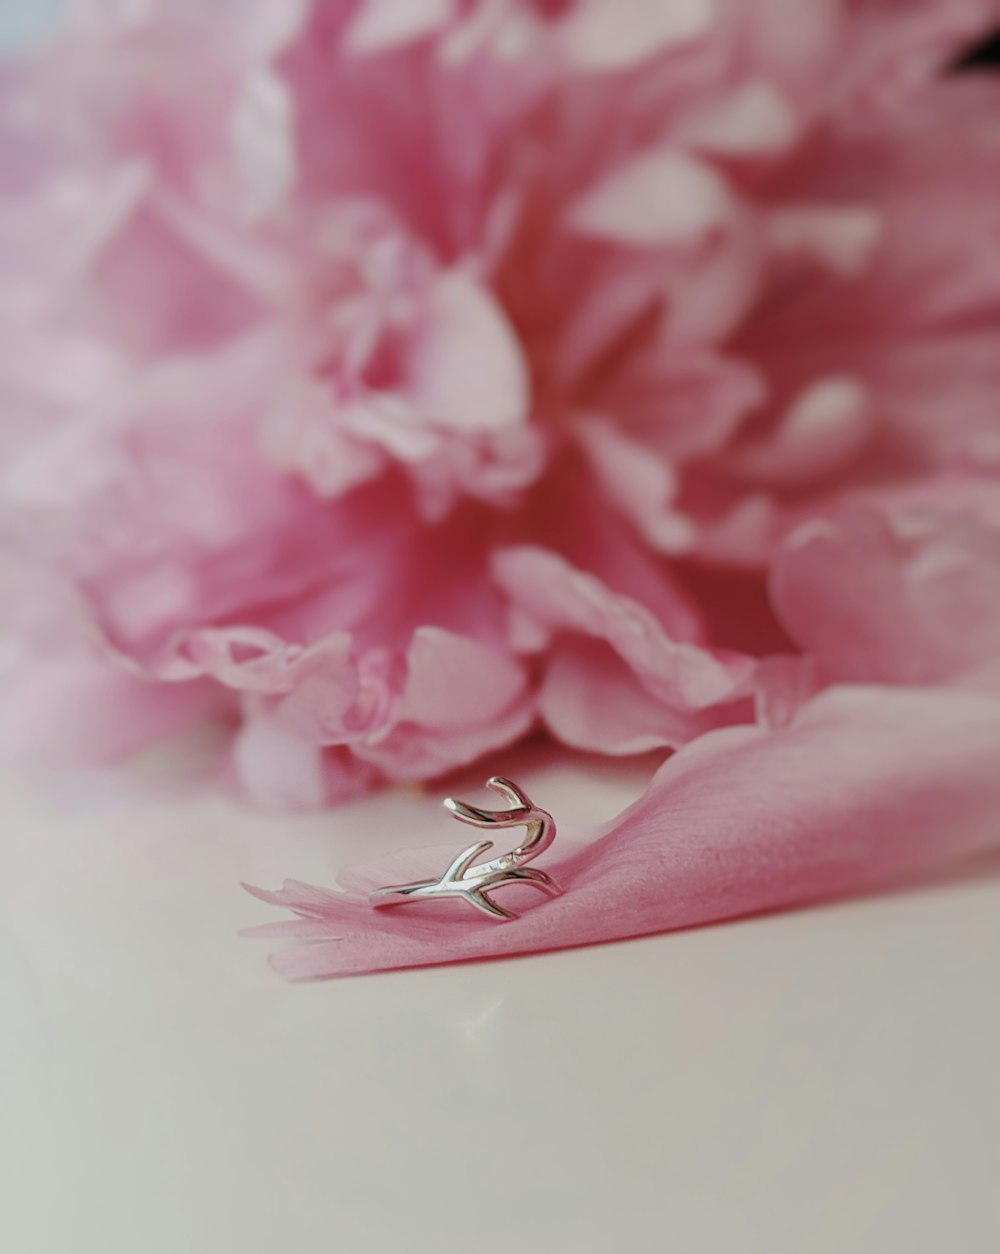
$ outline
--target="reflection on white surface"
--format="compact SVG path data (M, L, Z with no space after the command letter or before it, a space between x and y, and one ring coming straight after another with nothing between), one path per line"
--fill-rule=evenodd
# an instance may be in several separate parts
M237 928L271 915L237 888L240 877L272 885L286 873L323 881L369 846L440 839L437 799L393 792L331 815L268 819L215 799L86 809L10 784L0 814L0 974L6 1009L0 1041L0 1232L16 1254L220 1254L311 1250L355 1254L673 1250L688 1254L937 1254L945 1248L980 1254L1000 1249L1000 1203L994 1181L1000 1139L1000 1009L995 989L1000 945L1000 879L986 872L920 891L570 953L318 984L286 985L265 966L266 945L237 938ZM522 775L557 812L602 819L635 793L635 779L575 763Z

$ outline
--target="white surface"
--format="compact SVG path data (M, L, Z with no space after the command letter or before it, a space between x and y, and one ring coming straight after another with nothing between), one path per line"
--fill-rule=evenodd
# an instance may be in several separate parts
M436 800L392 793L330 816L274 820L244 813L222 801L133 801L101 811L91 796L47 796L15 783L6 788L0 839L0 965L5 1019L0 1040L0 1231L3 1249L22 1254L255 1254L259 1252L654 1251L757 1254L994 1254L1000 1247L1000 998L1000 879L995 868L920 891L565 954L307 985L286 985L265 965L266 943L238 939L236 928L274 915L235 887L241 877L273 886L286 874L330 882L334 867L370 847L447 839ZM529 771L524 782L568 822L612 813L637 790L636 775L582 764Z

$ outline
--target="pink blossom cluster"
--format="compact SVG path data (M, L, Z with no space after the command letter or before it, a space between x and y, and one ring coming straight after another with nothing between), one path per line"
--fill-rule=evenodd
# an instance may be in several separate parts
M0 746L87 762L124 756L206 720L227 730L227 760L245 793L265 806L309 807L339 801L380 782L429 779L542 728L563 744L611 755L674 748L725 724L758 724L754 736L786 735L817 701L835 702L842 743L861 754L881 724L866 704L823 689L874 685L888 704L906 687L928 743L956 719L954 702L1000 692L1000 79L947 70L1000 13L988 0L79 0L63 36L0 75L0 395L0 524L5 631ZM801 762L819 784L837 753L821 736Z

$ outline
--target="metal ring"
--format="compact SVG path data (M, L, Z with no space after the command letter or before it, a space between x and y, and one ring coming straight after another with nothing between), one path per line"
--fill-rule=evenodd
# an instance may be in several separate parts
M442 803L452 816L464 823L486 829L526 826L527 835L524 841L512 850L485 863L476 864L476 859L493 847L494 841L488 840L475 843L462 850L439 878L379 888L369 895L371 906L382 908L423 901L456 898L464 901L496 920L505 921L519 917L492 900L488 893L509 884L528 884L551 896L559 895L563 890L547 873L525 865L551 846L556 836L556 826L551 814L535 805L517 785L504 777L490 777L486 786L503 797L510 807L502 810L486 810L449 797Z

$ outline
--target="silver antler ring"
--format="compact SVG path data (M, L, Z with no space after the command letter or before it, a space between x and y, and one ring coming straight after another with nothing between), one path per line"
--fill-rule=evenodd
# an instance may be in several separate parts
M450 897L464 900L492 918L504 921L516 918L516 914L500 906L487 893L509 884L529 884L554 897L563 891L546 872L524 866L554 843L556 826L551 814L537 807L510 779L491 777L486 786L504 797L511 807L500 811L484 810L453 798L446 798L443 805L458 820L477 827L494 829L524 826L528 830L525 840L513 850L488 862L474 865L476 859L494 846L491 840L478 842L462 850L438 879L380 888L370 894L370 905L379 908Z

